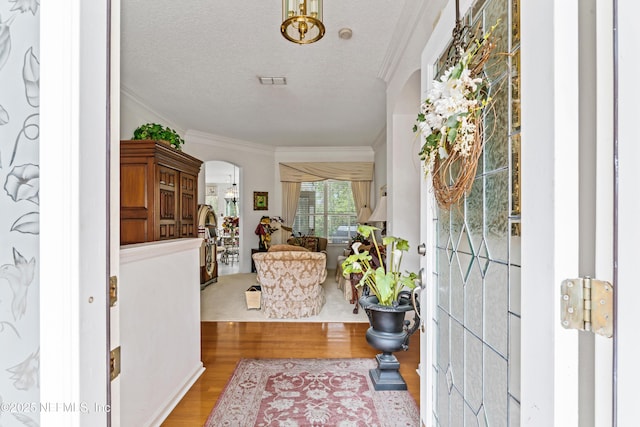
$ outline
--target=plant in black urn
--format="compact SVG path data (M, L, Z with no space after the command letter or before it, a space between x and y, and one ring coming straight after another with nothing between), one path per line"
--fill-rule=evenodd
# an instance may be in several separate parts
M402 238L387 236L382 239L388 256L388 263L380 262L372 263L373 257L368 250L360 251L361 242L353 243L353 253L342 264L345 274L362 274L361 279L356 286L362 288L364 295L359 299L359 303L369 317L370 326L366 334L367 343L383 353L377 355L378 368L370 370L370 375L376 390L407 390L406 383L399 372L399 363L393 352L408 349L409 338L419 327L419 308L412 297L412 290L416 287L417 273L400 271L403 254L409 249L408 242ZM376 227L360 225L357 232L367 238L371 237L373 243L371 249L378 261L384 259L375 237ZM406 319L406 313L414 311L413 321Z

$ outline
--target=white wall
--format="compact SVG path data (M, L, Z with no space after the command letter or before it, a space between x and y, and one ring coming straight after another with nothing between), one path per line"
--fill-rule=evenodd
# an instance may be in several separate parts
M374 181L372 185L371 204L370 208L374 211L380 196L380 188L387 184L387 162L386 139L386 126L382 133L378 138L372 147L374 151Z
M420 100L420 83L421 53L439 18L439 13L446 3L446 0L429 0L423 1L409 0L414 3L412 16L406 17L405 38L401 40L402 46L397 49L402 52L387 83L387 138L386 156L389 228L388 234L408 239L411 248L410 252L403 261L403 268L412 271L419 271L419 257L416 251L419 241L420 181L423 177L418 156L419 141L413 133L412 128L419 110Z
M123 327L120 333L121 345L121 425L126 426L157 426L163 421L205 369L201 361L200 330L200 279L199 254L201 239L176 239L176 240L124 246L120 252L120 320Z
M409 78L397 100L392 118L392 138L387 144L387 162L389 171L388 178L388 216L393 219L388 223L388 234L404 238L409 241L410 249L403 259L403 268L417 273L419 269L420 257L417 252L417 248L420 243L420 180L425 179L418 153L420 148L421 140L412 130L415 123L420 104L420 71L416 70Z
M190 131L184 136L185 141L183 151L205 162L213 160L224 161L235 164L239 168L240 220L240 255L239 266L240 272L249 272L251 267L251 248L258 248L258 236L254 233L262 215L275 216L281 216L279 197L275 188L274 153L274 148L244 141L230 139L199 132ZM257 211L253 210L253 191L268 192L269 209ZM200 179L199 203L203 203L204 193L205 172L201 170Z

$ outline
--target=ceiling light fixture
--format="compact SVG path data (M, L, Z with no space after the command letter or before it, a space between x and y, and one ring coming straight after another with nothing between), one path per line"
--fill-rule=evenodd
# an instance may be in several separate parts
M323 4L322 0L283 0L283 22L281 25L281 34L288 40L300 44L309 44L318 41L324 36L325 28L322 22L322 16Z
M227 188L226 192L225 193L225 200L230 203L237 204L239 196L238 187L235 180L235 164L233 167L233 183L231 187ZM231 181L231 174L230 176L230 183Z

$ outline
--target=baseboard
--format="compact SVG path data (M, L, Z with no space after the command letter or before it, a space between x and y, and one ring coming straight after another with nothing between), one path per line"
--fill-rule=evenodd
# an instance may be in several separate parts
M194 370L191 376L189 376L183 385L172 398L168 400L166 404L159 408L151 422L146 425L149 427L159 427L169 415L202 374L205 370L203 363L201 361Z

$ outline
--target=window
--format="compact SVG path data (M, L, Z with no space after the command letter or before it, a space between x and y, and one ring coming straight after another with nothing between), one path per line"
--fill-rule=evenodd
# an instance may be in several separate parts
M326 180L314 182L302 182L297 211L293 229L297 233L305 235L313 235L327 238L329 243L348 243L357 230L355 206L350 181L343 181Z

